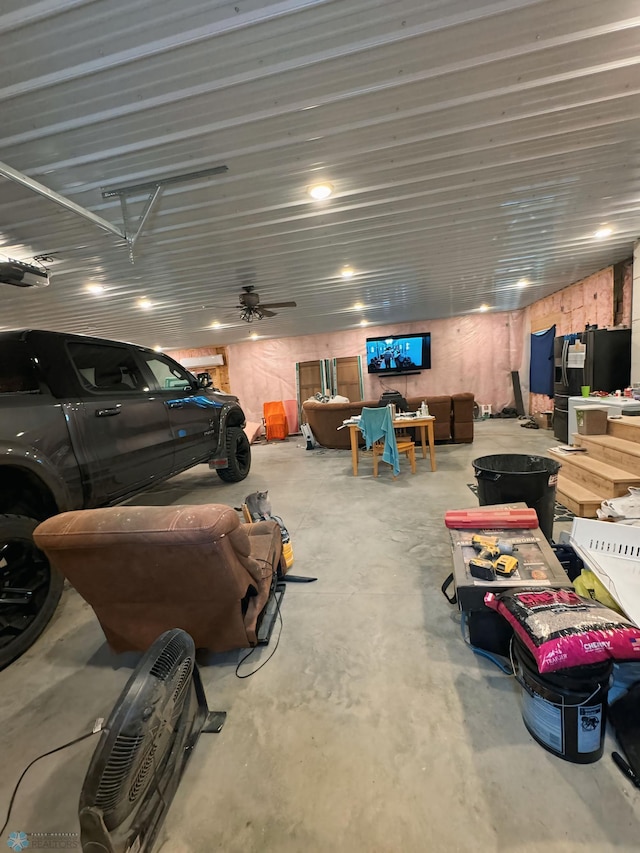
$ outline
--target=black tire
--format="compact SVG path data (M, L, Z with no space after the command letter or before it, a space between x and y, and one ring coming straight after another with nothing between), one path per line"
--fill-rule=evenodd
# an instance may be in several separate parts
M228 461L228 467L224 469L217 469L218 476L225 482L232 483L239 482L245 479L249 473L251 464L251 450L250 443L243 429L239 427L229 427L226 431L226 449Z
M14 605L0 604L0 669L5 667L25 652L35 642L49 622L58 604L63 588L64 579L49 563L46 557L34 544L32 533L39 522L31 518L17 515L0 515L0 599L11 598L11 589L28 590L31 594Z

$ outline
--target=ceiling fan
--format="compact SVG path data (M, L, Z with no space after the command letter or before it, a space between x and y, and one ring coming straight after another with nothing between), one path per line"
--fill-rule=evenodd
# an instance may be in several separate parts
M276 316L277 313L270 309L276 308L297 307L297 303L294 301L266 304L261 304L259 295L254 289L254 285L244 285L242 291L239 296L240 303L237 307L241 310L241 319L249 323L255 320Z

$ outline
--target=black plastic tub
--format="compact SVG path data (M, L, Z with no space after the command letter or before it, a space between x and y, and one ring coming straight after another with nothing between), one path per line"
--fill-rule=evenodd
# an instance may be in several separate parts
M477 481L479 502L481 506L487 505L520 502L524 502L536 511L540 528L548 541L552 540L557 479L560 463L548 458L534 455L508 454L497 454L477 458L472 462Z

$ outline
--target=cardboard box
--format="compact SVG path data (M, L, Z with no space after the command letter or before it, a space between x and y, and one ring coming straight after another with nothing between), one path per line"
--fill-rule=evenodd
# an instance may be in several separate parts
M546 429L550 430L553 429L553 413L554 412L550 411L536 413L533 417L535 421L541 429Z
M605 434L607 431L608 411L606 407L601 407L589 406L584 408L576 407L576 415L578 434L585 435L594 435Z

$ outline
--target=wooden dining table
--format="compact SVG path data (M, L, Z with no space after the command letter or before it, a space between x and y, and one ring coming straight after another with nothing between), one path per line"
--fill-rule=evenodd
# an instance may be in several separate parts
M427 443L429 448L431 471L436 471L434 432L435 417L433 416L407 418L407 417L396 416L393 420L394 431L409 428L419 428L423 459L427 454ZM359 456L358 435L360 428L358 422L348 423L350 435L353 475L357 477Z

